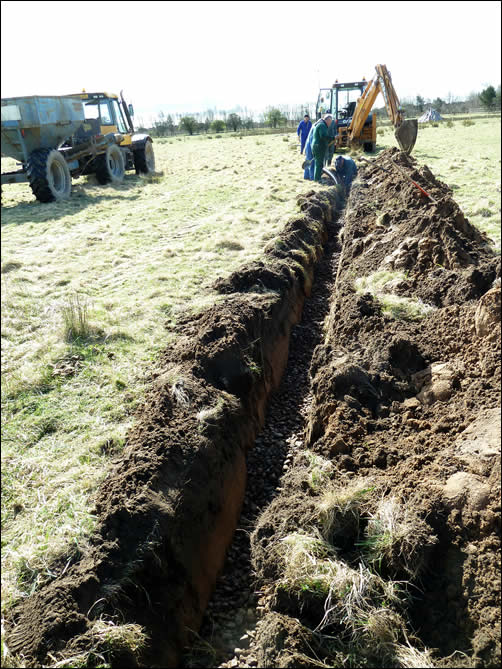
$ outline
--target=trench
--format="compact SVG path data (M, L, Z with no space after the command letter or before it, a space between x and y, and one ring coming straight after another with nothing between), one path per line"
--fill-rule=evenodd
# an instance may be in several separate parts
M244 654L252 639L254 626L259 616L259 595L255 591L255 580L251 564L250 535L260 514L281 491L280 480L289 467L295 453L304 449L305 426L312 400L309 371L314 350L322 341L324 320L328 315L340 254L339 230L344 221L341 217L336 224L330 225L322 259L317 263L311 295L304 303L301 321L291 329L288 360L279 386L269 398L264 426L247 456L247 482L241 515L220 576L206 610L199 633L184 653L183 666L191 667L226 666L257 666L253 657L239 660L239 654Z
M252 641L269 612L266 592L254 590L263 574L252 572L250 541L253 532L253 566L260 572L257 531L266 514L284 512L284 518L301 521L301 492L288 481L308 443L332 461L332 478L347 482L352 474L371 475L378 485L398 489L407 500L423 482L423 468L429 465L431 483L419 499L423 516L437 512L438 560L449 537L457 543L457 551L444 556L444 569L456 569L461 549L476 537L480 515L475 508L470 537L461 524L449 535L446 530L456 498L445 508L444 477L467 470L480 485L491 474L492 460L469 467L459 457L453 437L461 431L466 407L493 406L493 384L497 376L493 346L484 343L486 366L480 364L476 350L471 349L472 373L462 372L456 384L457 401L429 407L418 402L411 377L431 360L443 360L445 342L456 340L466 294L472 301L483 294L471 265L483 262L487 287L499 272L477 235L447 198L434 219L413 188L391 181L380 207L386 207L395 186L404 206L390 211L405 229L418 224L409 212L420 210L419 225L429 225L427 243L419 253L399 247L416 270L422 297L456 305L431 319L428 332L383 317L371 296L360 297L350 288L353 271L368 272L365 262L373 269L407 233L374 217L365 189L373 182L369 178L351 193L350 205L344 212L343 256L339 251L336 188L298 197L301 212L264 250L264 258L221 281L216 289L227 297L203 314L180 323L180 341L162 354L137 425L128 436L127 448L100 490L95 505L100 520L88 552L46 586L15 608L6 625L9 648L23 652L29 667L62 661L90 647L108 655L110 666L259 666ZM140 651L104 648L95 624L103 619L118 620L125 624L135 623L148 633L148 645ZM439 581L410 613L416 626L428 604L443 588ZM497 510L486 492L495 512L481 510L491 548ZM430 285L421 276L431 265L431 249L433 263L449 261L453 269L429 272ZM340 341L350 352L329 360ZM437 195L446 194L441 184L428 177ZM460 586L457 575L448 587L453 597ZM437 609L437 621L443 621L444 611ZM486 657L497 656L487 645ZM273 655L265 666L276 666Z

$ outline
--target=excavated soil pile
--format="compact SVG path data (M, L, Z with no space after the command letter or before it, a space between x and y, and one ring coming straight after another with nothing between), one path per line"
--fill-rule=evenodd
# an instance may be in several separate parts
M366 666L500 666L500 259L493 255L486 238L471 225L451 197L451 190L407 155L390 148L361 170L346 207L341 258L323 345L316 349L311 368L313 401L305 432L306 451L296 454L294 464L280 482L283 490L262 515L252 536L252 559L259 583L263 613L251 651L263 667Z
M197 630L240 514L246 481L246 455L262 425L267 397L280 380L287 359L290 329L299 320L305 296L310 295L314 266L322 255L328 229L337 213L337 194L323 190L299 197L301 214L288 222L283 232L266 247L262 260L216 283L222 299L198 317L179 324L179 344L165 351L152 375L152 387L139 413L135 428L128 436L125 452L99 490L95 503L98 525L87 552L69 566L65 560L50 571L59 575L13 609L6 625L8 650L24 658L25 666L39 666L57 662L77 663L109 662L113 666L176 666L190 630Z

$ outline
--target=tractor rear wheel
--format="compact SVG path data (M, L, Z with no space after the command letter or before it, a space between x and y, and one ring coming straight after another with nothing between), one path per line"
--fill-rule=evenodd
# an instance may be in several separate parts
M64 158L59 151L52 149L36 149L30 155L27 162L26 171L29 183L33 193L40 202L46 203L69 198L71 193L71 176L69 168Z
M141 149L134 151L134 160L136 173L151 174L155 172L155 159L152 140L147 139Z
M108 183L119 183L123 181L125 170L125 164L124 157L120 148L115 144L108 146L105 154L100 155L95 161L95 174L98 181L102 186Z

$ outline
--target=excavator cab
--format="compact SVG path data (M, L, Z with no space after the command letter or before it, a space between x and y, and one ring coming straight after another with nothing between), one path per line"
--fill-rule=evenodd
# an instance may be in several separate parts
M332 113L336 131L336 149L348 146L348 131L359 100L368 83L365 79L361 81L339 83L337 80L330 89L320 89L316 109L316 119L321 118L323 114ZM369 114L361 134L363 148L367 151L375 150L376 142L376 127L374 115Z
M357 100L362 94L367 84L365 80L360 82L340 83L336 81L331 88L320 89L316 109L316 119L320 119L323 114L332 113L335 122L343 121L343 125L347 125L352 117L356 108Z
M372 108L377 97L381 93L384 99L387 112L395 131L395 137L401 149L409 154L413 148L417 137L418 125L416 119L405 120L403 111L391 80L390 74L385 65L376 65L376 75L368 82L364 79L360 81L344 83L335 82L330 89L320 89L316 110L316 118L319 119L324 113L332 113L336 130L335 143L336 149L353 145L361 145L364 151L374 151L376 147L376 113Z

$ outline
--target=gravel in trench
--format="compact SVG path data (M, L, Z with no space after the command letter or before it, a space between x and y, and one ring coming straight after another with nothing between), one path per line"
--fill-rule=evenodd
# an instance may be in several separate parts
M329 236L324 255L316 268L312 294L305 302L301 322L292 329L288 361L280 386L270 398L264 427L247 458L248 475L247 485L241 517L222 572L206 611L201 628L194 643L184 656L184 667L256 667L257 662L252 650L254 628L259 616L258 597L254 590L254 581L250 560L250 535L259 516L280 490L280 478L287 469L295 451L303 449L304 424L311 402L309 370L314 349L322 341L324 321L329 311L330 297L334 286L339 255L338 237L339 222L329 224Z

